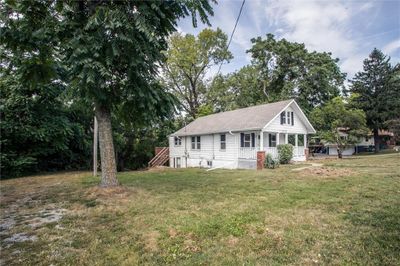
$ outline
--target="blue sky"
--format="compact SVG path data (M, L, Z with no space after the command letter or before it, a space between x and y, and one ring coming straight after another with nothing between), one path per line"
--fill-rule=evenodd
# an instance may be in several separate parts
M242 14L233 39L230 48L235 58L228 64L222 66L221 73L228 73L236 70L250 62L250 56L245 51L251 47L250 39L259 36L264 36L268 33L272 33L278 38L285 38L290 41L305 43L307 50L332 52L333 56L340 59L339 64L342 71L348 73L348 78L352 78L356 72L362 70L362 62L375 47L379 48L392 58L391 63L400 63L400 0L365 1L305 0L246 0ZM218 0L218 5L214 5L215 16L210 18L213 29L219 27L230 37L242 0ZM190 18L186 18L178 22L178 30L184 33L196 34L207 26L200 23L197 28L193 28ZM216 72L215 67L212 71Z

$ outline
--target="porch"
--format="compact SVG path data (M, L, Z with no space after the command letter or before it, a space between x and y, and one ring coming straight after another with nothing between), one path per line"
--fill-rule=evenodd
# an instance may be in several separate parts
M251 160L255 160L257 157L257 151L264 151L268 154L271 154L274 159L278 158L277 145L282 144L293 144L293 161L301 161L305 160L305 151L307 140L307 135L303 134L283 132L274 132L260 131L256 136L255 143L254 147L239 147L238 156L239 159Z

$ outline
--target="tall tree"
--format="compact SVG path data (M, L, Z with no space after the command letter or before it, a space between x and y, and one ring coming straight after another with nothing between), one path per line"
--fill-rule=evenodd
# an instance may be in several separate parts
M342 158L343 151L351 145L353 145L359 142L360 138L364 137L368 132L366 125L365 113L360 109L354 109L340 97L336 97L324 105L316 108L310 113L310 117L313 124L317 130L319 136L324 142L336 145L337 149L338 157Z
M65 79L80 97L95 108L95 113L99 123L100 151L102 173L101 186L118 186L111 123L111 113L117 110L122 113L127 120L150 121L155 117L165 116L173 110L175 103L172 96L164 92L156 81L157 71L157 64L162 58L161 50L166 50L168 37L175 29L176 23L179 18L192 15L194 25L198 14L203 22L208 23L207 15L212 13L212 8L207 0L193 1L132 1L128 0L112 1L11 1L6 3L4 14L6 18L2 30L5 34L6 45L12 53L25 55L20 50L28 43L33 47L31 55L35 64L33 69L41 75L53 71L57 62L61 62L66 66L67 74ZM33 34L25 35L32 23L35 28ZM24 79L29 83L33 77L28 75ZM53 80L61 77L53 75Z
M227 35L218 28L217 30L207 29L202 30L197 37L188 33L184 35L179 33L172 35L169 41L169 46L165 53L167 59L163 65L163 80L167 87L171 88L180 101L184 110L193 118L197 118L199 108L204 102L207 92L204 78L207 72L211 67L219 64L232 58L232 54L227 49Z
M375 152L379 151L380 140L379 135L379 130L387 128L387 120L399 118L400 102L399 78L394 76L399 75L396 67L392 67L390 63L390 59L379 50L375 48L371 53L368 58L364 60L363 71L358 72L351 82L350 91L353 95L352 100L353 104L366 112L367 125L374 132Z
M291 42L284 39L276 40L272 34L267 34L265 39L259 37L252 39L253 47L247 51L252 54L252 65L258 69L260 73L260 89L265 90L271 102L279 99L296 98L307 114L315 107L326 102L339 95L344 86L345 73L341 73L338 63L338 59L331 58L331 53L308 52L303 44Z
M273 101L273 99L267 97L264 92L258 69L251 65L248 65L233 73L228 74L224 76L220 75L214 78L210 84L209 90L207 94L207 102L213 106L214 111L218 112L236 109L264 103L269 101Z

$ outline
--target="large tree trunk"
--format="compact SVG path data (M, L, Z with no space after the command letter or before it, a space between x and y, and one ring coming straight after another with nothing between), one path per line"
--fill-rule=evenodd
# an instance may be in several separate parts
M116 165L114 148L112 135L111 118L111 113L109 109L98 105L96 107L95 114L98 122L99 134L100 151L101 163L101 187L119 186L119 183L116 177L117 170L116 169Z
M374 137L375 153L378 153L380 149L379 144L380 146L380 139L379 135L378 131L379 133L378 129L374 129L373 131Z

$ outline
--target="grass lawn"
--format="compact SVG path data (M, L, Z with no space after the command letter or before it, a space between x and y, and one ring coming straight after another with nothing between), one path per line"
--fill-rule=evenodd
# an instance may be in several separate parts
M103 190L96 187L100 180L85 172L59 173L1 181L1 265L116 265L155 264L212 265L323 264L375 264L400 265L400 154L386 154L355 157L339 160L321 160L323 167L293 171L298 165L283 166L274 170L253 171L247 170L217 170L208 172L203 169L156 170L120 173L119 178L124 188L109 190Z

